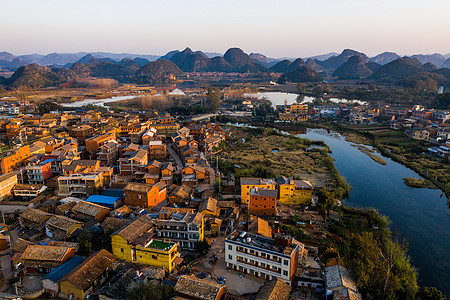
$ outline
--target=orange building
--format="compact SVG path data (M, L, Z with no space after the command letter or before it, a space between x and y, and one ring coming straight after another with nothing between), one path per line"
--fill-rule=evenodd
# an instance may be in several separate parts
M149 159L165 159L166 157L166 143L165 145L162 141L158 140L159 141L150 141L149 144Z
M130 182L124 189L124 204L128 206L135 207L137 206L143 208L151 208L155 206L162 201L166 199L166 187L162 183L158 183L151 186L147 184L138 183L134 182Z
M84 143L86 139L90 138L94 133L94 128L88 125L81 125L79 126L75 126L71 128L70 128L68 132L70 137L76 138L79 143L82 144Z
M114 132L110 132L103 135L91 138L85 141L86 147L86 151L93 153L97 153L97 152L101 146L108 142L113 140L116 141L115 133Z
M248 209L250 214L272 216L276 215L277 202L278 190L272 190L263 188L259 188L255 187L250 190L250 197Z
M30 147L27 145L18 149L13 153L9 155L3 157L0 161L0 165L2 173L5 174L10 172L16 169L21 166L22 166L23 161L31 155L30 151Z

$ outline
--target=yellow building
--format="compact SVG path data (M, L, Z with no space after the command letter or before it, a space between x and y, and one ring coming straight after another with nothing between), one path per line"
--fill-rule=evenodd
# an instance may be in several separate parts
M307 115L309 113L309 109L307 104L301 104L295 103L290 106L290 112L293 113Z
M313 191L313 187L309 181L299 180L293 180L292 178L288 178L284 176L277 177L277 179L279 194L279 199L280 203L285 204L303 204L307 202L311 201Z
M111 236L112 246L112 252L117 258L135 263L149 265L164 268L171 272L177 263L179 263L181 259L176 260L179 254L178 249L178 244L173 242L167 242L160 240L153 239L154 231L153 233L154 225L151 219L145 215L143 215L128 225L120 229Z
M275 190L276 188L276 183L275 181L271 179L251 178L242 178L240 179L241 191L241 202L244 204L248 204L250 196L249 197L250 189L254 187L270 189L271 190Z
M65 276L61 280L59 283L59 289L61 294L68 298L71 297L74 299L84 299L97 288L98 288L105 279L107 270L115 260L114 256L106 250L102 249L89 257L83 262L77 266Z

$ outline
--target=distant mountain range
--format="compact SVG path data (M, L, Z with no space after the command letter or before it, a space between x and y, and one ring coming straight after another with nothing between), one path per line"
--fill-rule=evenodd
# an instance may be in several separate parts
M0 83L14 88L20 86L43 87L88 77L111 78L123 82L150 83L150 84L165 83L175 79L183 72L196 72L283 73L281 78L283 82L317 81L323 78L354 79L364 79L388 82L397 84L411 77L422 78L426 77L447 84L450 71L450 55L433 54L429 55L418 54L410 57L401 57L397 54L392 52L385 52L370 58L366 54L350 49L345 49L340 53L332 53L306 58L290 58L278 59L270 58L260 53L247 54L241 48L230 48L222 55L218 53L207 53L187 48L183 50L173 50L162 56L148 55L140 55L124 53L118 54L104 52L52 53L47 55L33 54L16 56L7 52L0 52L0 69L15 71L10 79L0 78Z

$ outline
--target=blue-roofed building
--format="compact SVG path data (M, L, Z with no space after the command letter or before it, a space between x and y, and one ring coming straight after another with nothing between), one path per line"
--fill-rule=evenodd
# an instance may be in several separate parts
M52 271L42 278L43 288L49 293L53 296L56 296L59 292L59 288L58 281L80 264L85 260L79 256L75 256L70 259L56 268Z
M122 189L106 189L102 191L101 194L105 196L118 197L122 199L124 198L124 190Z
M85 201L89 202L103 206L114 210L115 209L121 206L121 199L120 197L116 197L100 195L90 195Z

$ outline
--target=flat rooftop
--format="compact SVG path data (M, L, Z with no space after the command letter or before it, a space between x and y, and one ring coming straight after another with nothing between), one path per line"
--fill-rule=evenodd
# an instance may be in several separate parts
M263 251L265 250L289 256L291 256L292 253L298 246L291 242L290 237L285 237L289 239L288 245L275 244L275 239L269 238L255 234L243 231L236 230L228 236L225 241L231 241L239 243L244 246L248 246L261 249Z

